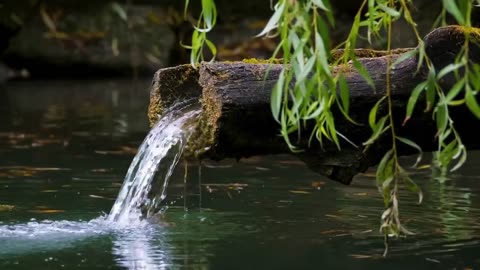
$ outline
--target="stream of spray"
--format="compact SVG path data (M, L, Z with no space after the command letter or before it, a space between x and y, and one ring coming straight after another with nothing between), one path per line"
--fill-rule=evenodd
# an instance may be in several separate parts
M201 110L198 105L193 105L189 104L180 104L169 109L160 119L151 130L141 145L137 154L131 164L126 175L123 185L107 219L120 224L129 225L137 223L144 218L148 218L156 214L160 211L161 204L166 197L166 191L169 180L180 158L189 138L193 132L197 118Z

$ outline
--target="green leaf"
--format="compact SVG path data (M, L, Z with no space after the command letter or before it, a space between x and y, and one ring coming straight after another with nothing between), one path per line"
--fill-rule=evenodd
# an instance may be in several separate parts
M369 145L374 143L378 138L378 137L391 127L392 126L388 125L385 128L385 124L388 118L388 114L387 116L382 117L378 122L374 128L371 136L367 141L362 144L365 145Z
M396 18L400 17L401 13L398 11L392 8L380 3L378 3L379 8L383 10L383 11L389 15L394 18Z
M468 84L467 83L465 97L466 105L475 116L480 119L480 107L476 100L472 90Z
M465 23L465 19L458 8L456 4L456 0L443 0L443 5L446 10L451 14L452 14L459 24L464 25Z
M419 51L415 49L405 53L398 57L392 65L393 67L403 62L408 59L414 58L418 52Z
M463 66L465 65L462 63L453 63L446 66L439 72L437 76L437 80L439 80L443 77L449 73L457 70Z
M407 106L406 113L406 117L403 123L405 126L405 124L411 117L417 101L419 97L421 92L424 91L427 85L427 81L426 81L419 83L414 89L411 94L408 101Z
M323 40L318 32L316 32L315 35L315 43L316 51L318 54L318 58L317 56L318 61L320 61L322 69L322 71L330 77L331 75L330 68L328 64L328 54L326 51Z
M322 0L311 0L316 6L325 11L329 11L329 10L325 4L324 4Z
M403 137L397 136L396 135L396 139L405 144L415 149L419 152L417 157L416 161L412 167L416 167L419 163L421 161L423 152L420 146L411 140Z
M383 195L385 190L388 185L384 185L384 184L388 179L389 178L393 179L393 175L391 172L391 168L387 167L391 167L391 163L392 159L393 151L391 148L390 150L386 152L379 164L376 171L376 176L377 186L380 191ZM386 203L387 207L388 203ZM385 200L385 195L384 198Z
M437 128L438 132L441 133L446 129L448 121L448 111L447 104L445 103L439 103L436 108L435 116L436 120Z
M315 56L311 56L307 61L303 69L297 77L296 76L297 82L299 82L305 80L310 73L315 63L316 59L316 57Z
M463 79L460 80L456 82L454 86L452 86L445 99L445 102L450 103L459 93L463 88L465 84L465 80Z
M185 0L184 15L185 20L187 17L189 2L191 0Z
M418 186L406 173L407 172L403 172L404 175L402 175L402 179L407 189L414 193L417 193L418 197L418 204L421 204L423 200L423 193L421 189ZM401 170L403 171L403 169Z
M208 32L212 29L215 24L216 20L216 9L215 4L213 0L202 0L202 9L203 19L206 25L206 28L202 29L203 31Z
M350 94L349 90L348 85L345 78L343 74L342 73L339 77L339 83L340 95L340 99L342 103L342 108L348 116L349 112L350 98Z
M210 40L206 39L205 42L210 51L211 51L212 55L212 59L209 61L213 61L215 58L217 54L217 50L215 45Z
M467 156L467 152L465 146L462 144L461 143L458 147L458 151L454 156L453 158L455 159L459 157L460 157L458 162L455 165L450 171L452 172L458 169L466 162Z
M283 87L285 78L284 74L286 70L282 70L276 83L272 91L271 98L271 102L270 102L272 114L275 120L280 123L279 119L281 107L282 100L283 98Z
M285 8L285 1L287 0L280 0L275 6L275 11L274 13L262 31L256 37L262 36L267 34L274 29L276 29L278 26L279 21L283 12Z
M426 90L426 97L427 105L425 111L430 111L433 105L434 103L435 105L436 91L437 87L435 75L435 71L432 67L432 69L430 69L428 78L427 79L428 84Z
M356 69L367 83L370 86L375 90L375 85L370 75L366 69L361 62L356 59L353 59L353 64Z
M112 4L112 8L123 21L127 21L128 19L127 13L126 12L124 8L119 4L115 2L113 3Z
M369 116L369 124L372 129L373 130L374 130L377 124L376 121L376 117L378 110L378 109L380 105L386 98L386 96L383 96L382 98L377 101L375 105L374 105L370 111Z

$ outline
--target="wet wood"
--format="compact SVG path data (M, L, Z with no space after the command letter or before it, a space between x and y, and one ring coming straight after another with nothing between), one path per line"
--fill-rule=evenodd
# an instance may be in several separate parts
M279 64L252 64L240 62L203 63L197 72L185 66L158 71L155 77L150 106L150 118L154 123L160 110L188 97L202 100L203 111L197 131L192 140L189 153L198 157L218 160L229 157L239 158L257 155L284 153L290 152L279 132L280 126L272 117L270 109L270 99L271 91L283 66ZM355 145L343 141L341 151L334 144L327 144L323 149L314 139L312 144L308 145L312 125L308 124L299 136L292 135L291 140L303 151L295 154L313 170L331 179L348 185L355 175L378 163L383 154L391 147L391 138L388 133L366 150L362 145L372 133L368 125L368 115L371 108L386 93L386 73L388 62L394 61L410 49L391 55L378 54L359 59L374 81L374 87L370 86L351 65L334 67L334 72L344 72L350 91L350 116L360 125L355 125L346 120L338 110L332 109L336 119L336 127L339 132L349 138ZM432 120L431 112L423 112L425 102L419 101L414 117L403 127L402 122L405 116L406 105L411 92L416 85L425 80L428 73L426 68L417 69L417 56L413 56L395 65L391 74L394 119L398 134L413 140L426 150L432 150L436 147L435 136L435 124ZM437 29L425 37L426 51L437 70L453 62L463 42L465 35L464 29L457 27L446 27ZM458 130L464 135L464 142L474 148L479 148L480 144L467 129L478 122L463 106L451 110ZM480 62L480 50L475 44L470 49L471 61ZM440 83L446 89L455 83L453 76L446 76ZM399 150L401 154L411 154L412 150L400 145ZM386 108L382 107L379 114L386 114ZM170 87L172 78L178 81Z

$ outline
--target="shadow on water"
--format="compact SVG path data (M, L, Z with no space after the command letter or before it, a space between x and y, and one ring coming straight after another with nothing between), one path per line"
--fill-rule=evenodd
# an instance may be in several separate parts
M413 177L424 189L424 204L416 206L414 194L401 193L400 210L404 223L417 234L392 241L389 258L382 258L383 238L378 232L382 201L375 186L373 170L357 177L351 186L339 185L309 171L300 161L285 155L248 158L237 162L228 160L218 163L206 160L199 169L198 164L188 164L188 186L183 186L184 164L180 164L174 172L167 193L168 210L150 222L121 227L105 219L116 198L129 164L148 129L145 114L148 91L133 89L128 82L85 82L15 83L0 91L0 158L0 269L255 269L465 269L480 268L480 217L479 184L480 152L470 152L467 164L443 184L431 177L430 169L426 167L413 171Z

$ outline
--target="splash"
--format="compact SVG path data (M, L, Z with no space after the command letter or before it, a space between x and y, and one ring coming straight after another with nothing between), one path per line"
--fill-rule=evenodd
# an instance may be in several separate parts
M129 225L137 223L143 218L148 218L156 214L160 209L162 201L166 198L166 190L170 178L180 158L188 140L194 130L195 123L200 110L197 106L180 104L168 110L151 130L140 147L138 152L131 164L126 175L123 185L107 219L114 222L125 225Z

